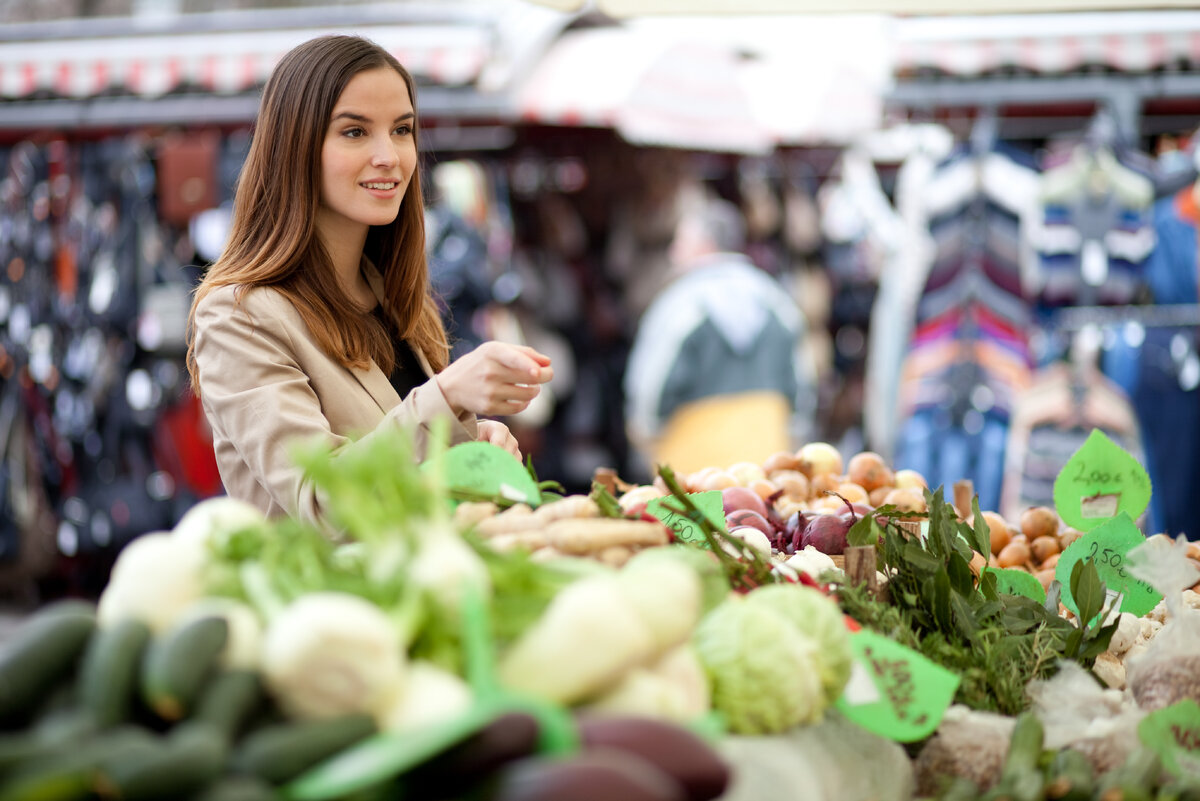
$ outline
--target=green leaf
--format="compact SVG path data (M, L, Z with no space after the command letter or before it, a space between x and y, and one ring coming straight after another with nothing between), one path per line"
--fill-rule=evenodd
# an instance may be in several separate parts
M972 500L972 506L974 526L972 530L974 537L972 545L976 551L986 557L991 554L990 529L980 510L977 495Z
M942 571L943 566L942 562L922 548L918 542L910 541L903 547L903 556L908 565L922 574L931 575Z
M1071 591L1079 612L1079 619L1081 627L1087 624L1102 610L1105 599L1105 588L1094 565L1089 558L1078 562L1071 574Z
M851 527L847 533L847 545L855 547L874 545L878 543L883 533L873 514L867 514L859 518Z
M950 631L953 623L950 605L950 597L951 591L949 575L946 571L938 571L933 577L934 602L933 613L941 631Z
M1067 637L1064 649L1064 656L1071 659L1077 659L1085 633L1082 627L1074 629Z
M995 575L989 571L985 570L980 581L979 589L983 596L989 601L997 601L999 597L997 585L997 579Z
M952 553L948 562L947 569L952 588L963 597L969 597L975 594L975 586L974 575L970 568L968 559L958 553Z
M974 642L979 628L975 616L967 602L959 594L951 593L950 602L956 629L968 642Z
M1093 659L1108 649L1111 639L1117 628L1119 621L1114 622L1106 626L1101 627L1094 636L1089 639L1080 656L1082 659L1089 660Z

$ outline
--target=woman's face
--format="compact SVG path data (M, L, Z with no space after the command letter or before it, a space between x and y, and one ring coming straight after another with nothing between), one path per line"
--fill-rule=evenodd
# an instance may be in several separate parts
M416 168L417 154L413 130L416 123L414 110L403 77L391 68L383 67L360 72L350 80L335 104L321 150L321 184L317 228L326 240L346 236L364 236L369 226L390 224L397 216L409 182Z

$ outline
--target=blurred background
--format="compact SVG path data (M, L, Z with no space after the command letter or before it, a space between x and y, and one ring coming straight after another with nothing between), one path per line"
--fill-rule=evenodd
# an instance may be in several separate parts
M192 287L223 247L229 208L263 83L284 51L326 32L359 32L390 49L418 81L431 266L457 353L491 338L528 342L554 358L557 378L537 404L510 422L540 475L583 493L598 466L640 482L649 472L627 437L623 375L641 314L668 278L670 240L685 210L702 198L726 200L743 216L748 258L786 287L804 314L798 342L810 389L798 406L794 445L826 440L847 456L868 448L940 485L971 478L983 506L1014 518L1026 505L1050 503L1054 475L1095 427L1143 459L1155 486L1146 528L1175 534L1188 529L1188 504L1200 486L1196 128L1200 127L1200 12L1164 3L980 3L962 16L947 2L886 3L459 0L332 3L273 0L0 0L0 596L14 601L99 592L117 550L134 535L171 526L192 503L222 492L201 410L185 386L185 321ZM716 14L722 4L760 13Z

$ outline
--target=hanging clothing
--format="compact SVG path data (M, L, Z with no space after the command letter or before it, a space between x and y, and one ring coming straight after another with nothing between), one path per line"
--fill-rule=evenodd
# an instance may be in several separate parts
M1094 367L1056 362L1037 371L1029 387L1018 397L1010 423L1003 495L999 510L1006 518L1015 520L1030 506L1054 506L1053 487L1058 474L1094 429L1098 429L1144 464L1141 431L1132 406L1123 390Z
M1028 337L1033 311L1022 280L1028 258L1022 230L1036 208L1037 174L1027 156L1000 144L987 152L962 147L941 166L923 191L934 254L916 306L915 321L900 379L898 407L902 423L897 441L895 466L922 471L933 487L967 478L974 482L982 508L995 509L999 503L1008 419L1016 396L1028 385L1031 366Z
M1141 343L1132 398L1145 440L1146 464L1152 483L1151 509L1156 530L1170 534L1186 533L1190 539L1200 540L1200 528L1190 507L1200 484L1200 356L1197 352L1197 328L1183 326L1147 326ZM1146 264L1145 275L1155 304L1199 303L1197 267L1199 255L1200 213L1196 187L1190 186L1159 201L1154 206L1154 223L1158 245Z
M1043 174L1040 189L1040 224L1033 234L1038 257L1034 289L1039 310L1082 305L1121 305L1135 302L1144 286L1143 268L1155 245L1152 211L1154 184L1147 177L1120 163L1110 150L1083 145L1076 148L1070 161Z

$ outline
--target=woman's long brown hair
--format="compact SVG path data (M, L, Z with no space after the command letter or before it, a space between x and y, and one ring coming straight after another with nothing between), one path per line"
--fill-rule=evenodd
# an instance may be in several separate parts
M255 287L270 286L288 297L323 350L343 366L364 369L372 359L388 374L396 362L392 339L370 315L364 315L338 283L330 257L317 236L315 221L320 201L322 144L335 104L349 81L361 71L383 67L394 69L404 78L415 111L416 99L412 77L389 52L362 37L334 35L315 38L295 47L280 60L264 89L252 142L238 181L228 244L195 291L189 322L188 367L194 392L201 394L194 354L195 306L217 286L236 285L240 294ZM410 179L397 219L389 225L371 227L363 251L383 275L386 303L399 334L428 358L435 371L444 368L450 359L446 333L431 290L426 255L423 199L419 167Z

